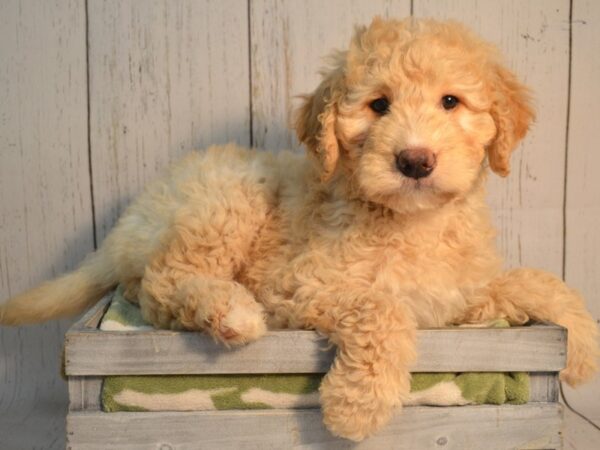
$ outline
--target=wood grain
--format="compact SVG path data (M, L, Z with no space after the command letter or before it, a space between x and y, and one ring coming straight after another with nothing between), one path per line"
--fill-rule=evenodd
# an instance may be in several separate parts
M100 327L101 320L109 307L114 295L114 291L107 294L79 318L75 324L69 329L69 332L74 332L96 330Z
M251 25L251 49L253 146L273 150L288 148L300 149L290 125L292 112L297 103L295 96L310 92L316 88L320 80L318 70L327 64L324 58L334 49L345 49L348 45L354 26L358 24L368 24L374 15L401 17L410 15L410 0L375 0L371 1L347 0L330 0L326 2L310 0L300 2L279 0L254 0L250 3Z
M170 162L194 148L232 141L248 146L250 132L247 3L234 0L213 1L205 0L156 0L140 2L133 0L110 0L102 2L89 2L90 134L97 232L98 242L103 239L131 199Z
M87 144L87 130L85 0L24 1L8 0L0 2L0 301L70 269L93 248L93 236ZM64 333L70 322L62 321L33 327L0 328L0 448L64 448L64 427L61 415L65 411L67 395L65 383L60 378L60 355ZM11 435L14 424L26 420L36 429L35 436ZM57 413L55 419L39 418L39 410L51 409Z
M559 383L558 374L555 372L538 372L534 373L530 373L530 393L529 402L558 402L559 398Z
M512 159L512 173L504 180L492 174L489 181L489 197L498 231L498 245L509 267L530 266L548 270L558 275L562 273L563 202L566 116L568 83L568 36L569 2L565 0L538 0L530 1L510 0L499 2L480 0L414 0L414 15L456 19L468 25L485 38L498 45L505 55L507 63L534 92L538 120Z
M486 405L470 407L408 407L395 417L390 424L374 436L358 444L334 437L323 427L320 409L304 410L231 411L171 413L132 413L74 412L67 417L68 449L104 449L114 447L121 449L172 448L185 449L237 449L241 448L280 449L385 449L406 450L438 448L459 450L481 448L490 450L503 449L561 449L560 425L562 413L560 405L539 403L518 406L508 405L498 406Z
M566 198L565 216L567 229L565 247L565 278L569 284L583 294L595 319L600 322L600 178L596 173L600 163L600 129L598 121L600 114L600 17L600 2L593 0L574 0L573 5L571 85ZM565 387L565 394L572 405L600 424L600 377L593 383L581 387L576 390Z
M65 344L65 369L69 376L173 374L294 373L325 373L331 364L335 351L324 338L314 332L289 330L271 332L257 341L245 346L227 350L204 334L163 330L115 332L97 330L97 324L106 305L106 300L98 305L77 323L67 334ZM417 372L512 371L553 372L564 367L566 355L566 332L563 328L551 325L507 328L457 328L422 330L417 331L418 359L412 370Z
M101 395L103 379L102 377L77 377L76 376L68 378L69 401L69 411L99 411L101 408Z

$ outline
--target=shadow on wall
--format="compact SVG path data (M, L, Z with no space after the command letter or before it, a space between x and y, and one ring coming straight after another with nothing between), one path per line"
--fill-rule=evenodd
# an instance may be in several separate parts
M246 147L250 146L250 125L248 117L233 118L210 127L207 133L201 134L196 130L207 128L192 119L189 128L190 132L184 135L171 136L168 148L161 148L162 144L153 140L151 136L144 135L149 130L145 128L127 130L128 137L117 141L113 148L116 161L107 161L104 156L95 159L92 154L92 169L94 184L94 202L97 244L100 245L127 207L142 191L146 185L160 176L168 166L191 151L204 149L212 145L220 145L233 142ZM92 141L92 152L106 152L107 149L97 148ZM133 142L133 149L129 144Z

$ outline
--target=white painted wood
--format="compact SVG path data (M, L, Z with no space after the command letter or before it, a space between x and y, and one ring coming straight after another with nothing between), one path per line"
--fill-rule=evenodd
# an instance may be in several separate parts
M329 0L325 2L318 0L292 1L278 0L254 0L250 2L251 26L251 45L253 146L273 150L289 148L299 149L298 143L290 127L291 114L296 102L294 97L314 90L320 81L318 70L324 66L324 59L334 49L347 49L355 25L368 23L374 15L402 17L410 15L410 0Z
M381 449L410 450L432 448L463 450L468 449L549 449L562 448L559 432L562 413L560 404L542 404L460 407L407 407L376 435L358 444L334 437L323 427L320 409L291 411L287 410L233 411L170 413L70 413L67 418L68 449L104 449L112 447L122 449L170 448L187 449L237 449L241 448L280 449Z
M148 1L124 0L89 1L90 87L92 168L98 242L103 239L131 199L170 162L193 148L234 141L249 145L249 95L247 3L235 0L156 0Z
M600 165L600 129L598 119L600 115L600 16L600 2L593 0L573 0L571 85L566 200L565 278L569 284L580 291L587 300L587 305L596 320L600 323L600 180L596 170ZM600 425L600 376L593 383L575 390L565 387L565 395L571 405L587 415Z
M102 377L80 377L74 376L68 378L69 400L69 411L99 411L101 407L101 395L103 379Z
M54 277L74 266L93 248L93 236L87 144L87 130L85 8L85 0L2 0L0 4L0 302L47 279ZM29 448L64 449L64 420L60 415L65 413L67 396L66 385L60 377L60 355L63 337L70 322L62 321L34 327L0 328L0 449ZM25 421L37 432L13 434L14 425ZM43 409L57 411L58 417L51 419L39 416Z
M536 373L530 373L530 393L529 402L558 402L559 396L559 385L558 374L555 372L540 372Z
M506 180L492 175L489 182L489 196L498 230L498 245L509 267L530 266L548 270L558 275L562 274L563 200L565 147L565 133L568 87L568 34L569 0L510 0L494 2L483 0L414 0L414 15L456 19L468 25L484 37L499 46L504 53L508 64L534 91L537 114L537 122L512 159L512 172Z
M66 335L65 352L66 373L70 376L89 376L129 374L186 374L267 373L307 373L327 371L335 353L324 338L311 331L286 331L271 332L257 341L245 346L229 350L217 344L208 336L195 333L159 330L153 331L111 332L92 329L71 331ZM564 367L566 354L566 330L555 326L535 326L504 329L444 329L422 330L417 331L418 359L411 371L417 372L514 371L557 371Z
M9 412L3 412L2 420L0 420L0 447L4 450L64 450L66 443L66 424L67 406L66 399L59 399L39 398L34 408L24 408L17 406Z
M85 330L89 331L98 329L100 326L101 320L109 307L115 292L113 291L104 296L100 301L80 317L69 330L69 332L75 332Z

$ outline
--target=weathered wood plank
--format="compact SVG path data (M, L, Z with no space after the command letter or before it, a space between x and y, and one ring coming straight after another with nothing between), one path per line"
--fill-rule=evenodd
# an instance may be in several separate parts
M213 1L207 0L156 0L140 2L133 0L110 0L102 2L89 2L90 135L97 232L98 242L103 239L131 199L170 162L192 149L232 141L248 145L250 132L247 3L234 0Z
M498 232L498 243L509 267L530 266L548 270L558 275L562 274L563 199L565 148L565 131L568 89L569 45L568 29L569 13L569 0L506 1L492 2L484 0L414 0L414 15L456 19L470 26L481 35L499 46L505 55L508 65L533 89L538 119L525 141L512 157L512 173L506 180L492 174L489 181L489 198Z
M327 341L312 331L291 331L271 332L257 341L246 346L229 350L215 343L207 336L193 333L166 331L114 332L86 330L67 333L65 353L67 375L170 374L247 373L298 373L325 372L330 365L336 350L328 347ZM418 331L418 360L412 371L417 372L492 371L556 371L564 367L566 351L566 330L555 326L535 326L504 329L439 329Z
M85 330L93 330L98 328L102 318L110 305L114 292L111 292L106 295L95 305L84 314L81 317L69 330L70 333Z
M173 413L70 413L67 419L68 449L105 449L113 446L122 449L145 449L151 446L184 449L230 449L249 448L272 449L340 449L344 448L409 450L431 448L455 449L459 450L479 448L490 449L539 449L562 448L561 438L559 433L562 414L560 404L529 404L521 406L511 405L437 408L429 407L408 407L396 416L389 425L374 436L358 444L332 436L323 426L320 409L306 410L229 411Z
M251 35L252 109L253 143L256 147L276 150L300 147L290 127L291 114L295 104L295 96L313 91L320 81L318 70L324 66L324 58L334 49L347 49L354 25L368 23L374 15L402 17L410 15L410 0L329 0L325 2L317 0L307 0L299 2L280 0L254 0L250 3Z
M597 121L600 116L600 29L600 2L593 0L574 0L572 19L572 56L570 109L565 217L566 221L565 262L565 279L573 287L579 290L587 300L587 305L595 319L600 323L600 232L600 178L595 171L600 165L600 128ZM576 390L565 387L564 393L571 404L596 422L600 424L600 376L592 384L582 386Z
M74 267L93 247L93 225L91 207L87 144L87 130L85 0L34 1L30 0L2 0L0 4L0 302ZM69 321L57 321L40 326L15 328L0 327L0 448L64 448L64 427L62 418L46 418L39 412L52 409L58 416L62 413L67 399L66 387L60 376L60 354L64 334L69 325ZM26 422L37 431L28 435L15 432L18 422Z
M69 411L99 411L101 408L101 394L103 377L69 377L68 381L69 399Z
M557 402L559 397L559 383L558 374L555 372L539 372L535 373L530 373L530 402Z

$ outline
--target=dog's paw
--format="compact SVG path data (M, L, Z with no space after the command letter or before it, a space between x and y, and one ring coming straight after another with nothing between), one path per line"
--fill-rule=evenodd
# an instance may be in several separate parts
M324 424L333 435L356 441L360 441L375 433L388 423L394 411L395 407L400 405L398 401L391 402L387 399L378 398L373 390L365 389L365 383L354 384L348 377L340 377L331 371L323 380L320 390L320 398Z
M229 346L246 344L259 338L266 333L267 329L264 307L255 300L251 292L242 285L234 281L198 277L187 280L180 290L178 301L183 307L184 312L179 314L180 321L185 330L203 330L217 341Z
M250 292L242 286L236 283L230 283L234 289L227 289L227 300L220 301L207 317L202 319L207 323L206 330L215 340L229 346L236 346L246 344L259 338L265 334L267 330L264 308L261 304L257 303Z
M354 441L361 441L379 431L383 426L389 422L392 414L392 408L388 406L375 408L365 409L359 407L354 403L345 398L329 399L322 399L323 420L326 427L333 435Z
M264 311L263 307L252 299L252 303L248 302L233 302L229 311L222 316L218 317L211 325L209 332L215 339L229 346L242 345L255 340L263 336L267 330Z

